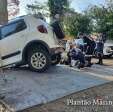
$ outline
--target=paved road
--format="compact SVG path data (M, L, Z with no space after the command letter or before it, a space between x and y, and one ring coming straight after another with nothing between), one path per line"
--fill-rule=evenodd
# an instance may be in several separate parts
M75 68L71 68L67 66L63 66L59 65L60 66L53 67L48 71L45 73L38 73L29 71L27 68L23 68L16 70L8 70L4 72L5 76L6 80L7 78L7 83L5 83L3 79L4 79L3 74L0 75L0 95L5 96L4 101L11 106L17 110L25 109L34 105L45 103L49 102L62 97L78 91L92 87L98 85L111 81L113 81L113 68L111 68L107 66L99 66L95 65L91 68L86 68L82 70L79 71L79 70Z

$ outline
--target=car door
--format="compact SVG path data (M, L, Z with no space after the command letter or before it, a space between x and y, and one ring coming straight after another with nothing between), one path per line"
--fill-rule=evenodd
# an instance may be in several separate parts
M9 64L14 63L21 60L21 56L19 56L21 53L21 46L24 41L25 38L24 37L26 26L26 25L24 21L25 20L20 20L16 21L12 23L10 23L2 27L1 28L1 33L0 48L1 55L4 65L8 65Z

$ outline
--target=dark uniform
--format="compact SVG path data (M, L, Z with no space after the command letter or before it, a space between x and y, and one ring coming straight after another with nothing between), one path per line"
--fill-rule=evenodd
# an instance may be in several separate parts
M103 64L103 50L104 46L103 42L99 41L98 43L97 41L96 54L96 55L99 60L97 63L98 64Z
M102 66L103 62L103 54L104 44L106 41L106 34L104 34L100 35L101 36L97 39L96 46L96 55L99 60L97 63L97 64L101 64Z
M79 68L83 68L85 64L85 60L84 55L80 49L78 48L74 48L70 49L70 55L72 60L79 60L80 63L76 66Z
M88 60L88 65L86 66L90 67L92 65L91 60L92 56L90 55L93 55L95 47L96 46L95 41L90 39L86 36L83 37L84 43L84 51L86 55L88 55L90 56L86 57L87 62Z
M102 33L98 39L98 41L96 43L96 56L97 56L99 60L98 60L97 64L101 64L102 66L103 62L103 55L104 43L106 42L107 38L107 34L106 33Z

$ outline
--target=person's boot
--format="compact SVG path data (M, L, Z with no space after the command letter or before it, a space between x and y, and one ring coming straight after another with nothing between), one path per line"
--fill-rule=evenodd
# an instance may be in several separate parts
M90 62L92 61L88 61L87 65L86 66L86 67L90 67L94 64Z
M103 65L103 62L101 58L100 63L100 65Z
M87 67L91 67L93 64L94 63L89 63L85 66Z
M103 65L103 63L102 59L98 59L100 60L95 64Z
M80 68L84 68L86 66L82 63L78 64L77 68L80 69Z
M94 63L96 64L100 64L99 60L98 62Z

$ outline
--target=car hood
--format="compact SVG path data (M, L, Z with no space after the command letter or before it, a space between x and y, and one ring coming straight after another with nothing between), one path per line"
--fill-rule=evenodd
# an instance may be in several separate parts
M113 43L106 43L103 45L107 47L108 46L113 46Z

